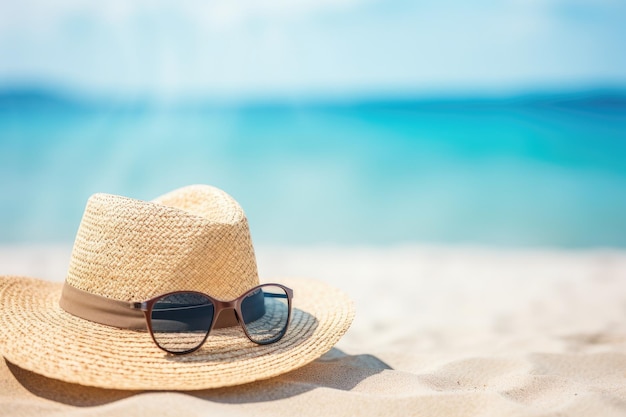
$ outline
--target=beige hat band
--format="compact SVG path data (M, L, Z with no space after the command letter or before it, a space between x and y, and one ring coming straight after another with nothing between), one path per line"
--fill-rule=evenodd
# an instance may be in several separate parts
M146 320L143 311L130 307L134 303L111 299L84 291L65 283L63 287L62 294L59 302L59 306L68 313L83 319L113 327L134 330L146 330ZM224 328L238 325L237 319L233 310L226 310L217 317L214 328ZM250 302L252 310L263 311L263 299L257 297Z

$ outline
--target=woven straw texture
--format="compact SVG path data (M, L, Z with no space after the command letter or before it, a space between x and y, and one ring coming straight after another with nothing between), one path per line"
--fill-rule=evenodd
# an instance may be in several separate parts
M91 322L67 313L59 307L62 285L24 277L0 277L0 353L11 362L23 368L49 377L80 384L105 388L161 390L192 390L236 385L279 375L309 363L330 349L347 330L354 318L353 302L343 293L322 282L304 279L284 279L278 280L294 290L292 319L287 334L278 342L268 345L256 345L248 340L239 326L212 331L202 348L192 354L180 356L168 355L157 347L147 332L120 329ZM66 282L79 289L120 301L141 301L170 291L196 290L224 300L234 299L259 283L255 257L246 218L238 203L227 194L213 187L197 185L179 189L150 202L97 193L89 199L75 241Z
M354 312L352 302L346 295L324 283L315 280L295 279L280 279L282 283L294 289L293 314L288 332L279 342L268 345L256 345L246 338L241 327L214 330L200 350L189 355L171 356L158 349L147 332L124 330L98 324L70 315L58 307L62 284L21 277L0 277L0 303L3 307L0 317L0 351L7 360L25 369L53 378L74 383L105 388L151 390L193 390L236 385L276 376L300 367L316 359L329 350L347 330L352 321Z
M141 301L157 295L182 289L204 292L218 299L232 299L258 284L257 268L247 221L238 203L227 194L214 187L197 185L183 188L163 196L151 203L108 194L96 194L89 198L75 241L67 278L69 284L84 291L122 301Z

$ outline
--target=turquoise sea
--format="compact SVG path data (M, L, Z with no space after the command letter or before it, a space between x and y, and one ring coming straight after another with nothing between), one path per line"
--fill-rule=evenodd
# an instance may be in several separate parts
M626 247L626 92L611 90L523 95L493 98L424 98L254 102L245 104L218 104L200 101L180 103L149 101L121 102L87 99L41 90L19 90L0 93L0 243L72 242L88 195L103 191L147 200L184 184L203 183L217 185L240 201L250 220L254 241L266 244L336 244L381 245L414 243L503 245L507 246Z

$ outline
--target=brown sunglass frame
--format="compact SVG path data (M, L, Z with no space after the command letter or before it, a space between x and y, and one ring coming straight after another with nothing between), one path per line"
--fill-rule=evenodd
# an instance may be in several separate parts
M204 293L196 291L176 291L163 294L142 302L135 302L131 304L131 308L143 311L146 320L147 328L153 340L158 347L168 353L176 355L182 355L191 353L201 348L212 331L217 319L222 311L231 309L234 310L236 319L243 329L246 336L252 342L260 345L264 345L274 343L280 340L287 332L291 318L292 306L293 290L281 284L273 283L266 283L257 286L247 291L236 299L229 301L218 300ZM206 297L214 305L214 312L210 326L201 342L195 347L186 351L174 352L166 349L159 344L153 332L152 323L152 313L154 305L162 298L176 294L183 294L182 293L200 295ZM242 302L250 294L258 290L269 286L278 287L285 291L287 296L288 308L288 315L286 324L279 334L274 338L262 341L256 341L250 335L243 321L243 315L241 309Z

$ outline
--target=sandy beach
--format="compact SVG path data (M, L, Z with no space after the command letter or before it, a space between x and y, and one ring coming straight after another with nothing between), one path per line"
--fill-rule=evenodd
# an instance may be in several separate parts
M63 383L34 374L0 360L0 416L39 415L141 415L202 416L206 415L257 416L283 415L314 416L394 415L403 416L626 416L626 251L609 250L504 249L469 247L398 246L389 248L344 247L256 248L261 280L278 280L282 277L297 276L320 278L347 292L355 301L357 314L352 327L334 349L315 362L277 378L231 388L190 392L135 392L104 390ZM4 247L0 248L0 275L22 275L62 282L72 248L64 246Z

